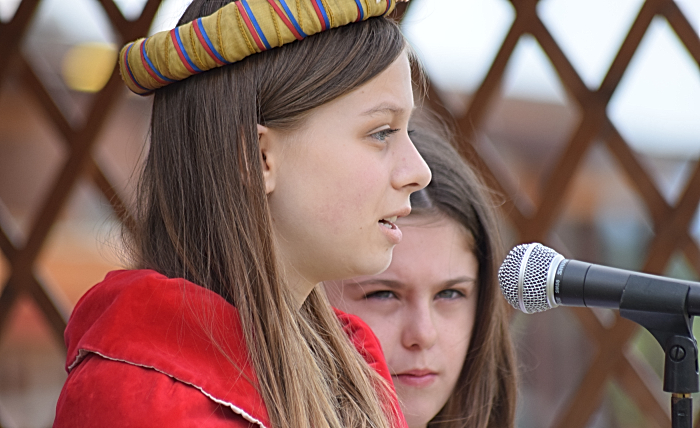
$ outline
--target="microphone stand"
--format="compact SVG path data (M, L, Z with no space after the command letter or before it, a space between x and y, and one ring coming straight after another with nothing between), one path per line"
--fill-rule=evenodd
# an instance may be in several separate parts
M631 276L625 287L620 304L620 315L646 328L656 339L663 348L665 355L663 390L672 394L671 400L672 428L692 428L692 402L691 393L700 392L698 370L698 352L697 343L692 333L693 316L689 316L686 303L690 287L679 287L677 283L667 282L661 279L638 276Z

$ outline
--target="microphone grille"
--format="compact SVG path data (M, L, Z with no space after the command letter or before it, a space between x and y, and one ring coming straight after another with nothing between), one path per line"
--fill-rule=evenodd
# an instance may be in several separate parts
M530 244L522 244L513 248L509 253L499 269L498 273L498 277L501 290L506 300L516 309L520 310L518 295L518 283L520 268L524 256L527 249Z
M501 290L505 298L514 308L527 313L541 312L551 308L547 296L547 281L550 268L555 258L560 255L555 251L538 243L518 245L511 250L499 269L498 276Z

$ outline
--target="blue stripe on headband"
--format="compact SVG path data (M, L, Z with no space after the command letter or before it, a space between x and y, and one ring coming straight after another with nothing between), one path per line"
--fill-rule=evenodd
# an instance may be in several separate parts
M364 18L364 11L360 0L355 0L356 4L357 4L360 16L360 20L363 20Z
M315 1L319 7L319 9L321 12L323 16L326 27L326 29L331 29L330 24L328 16L323 4L322 0L315 0Z
M128 73L132 80L137 86L145 91L150 92L151 90L143 86L138 82L133 74L129 65L129 58L128 58L130 51L134 44L132 44L134 43L130 44L125 53L125 60L124 62Z
M175 35L181 52L190 66L198 73L202 73L202 70L197 67L192 61L187 53L187 52L182 43L182 41L179 32L179 28L175 28Z
M255 28L263 43L268 50L272 48L271 47L267 40L254 15L249 6L245 0L240 0L240 2L244 7L250 18Z
M153 64L148 56L145 46L147 40L143 40L145 41L141 44L141 51L147 63L153 72L160 78L165 81L172 83L176 82L176 80L171 79L164 76L163 76Z
M284 0L279 0L280 4L282 5L290 20L298 32L300 36L304 38L308 37L303 31L297 22L293 15L291 11Z
M197 21L199 30L204 38L212 53L222 62L226 64L230 64L230 62L223 58L215 48L213 44L209 38L204 27L201 20L203 18L198 18Z

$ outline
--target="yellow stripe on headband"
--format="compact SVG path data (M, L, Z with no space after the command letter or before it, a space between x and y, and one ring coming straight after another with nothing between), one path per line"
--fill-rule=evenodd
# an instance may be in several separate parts
M159 88L201 72L238 61L252 54L280 46L332 28L391 13L398 0L237 0L221 8L215 13L168 31L159 32L150 37L129 43L122 48L119 58L121 76L130 90L138 94L145 95Z

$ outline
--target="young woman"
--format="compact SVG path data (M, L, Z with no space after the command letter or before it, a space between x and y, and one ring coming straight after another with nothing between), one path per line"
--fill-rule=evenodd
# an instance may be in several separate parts
M137 226L129 238L136 270L114 272L87 293L76 306L66 331L69 375L58 403L55 426L337 427L395 427L404 425L379 344L359 318L332 311L319 282L381 272L390 262L393 247L402 239L396 220L410 212L409 195L427 185L431 173L408 137L407 126L414 104L405 42L396 25L384 16L394 8L393 0L240 0L235 2L194 0L177 28L127 45L120 56L121 74L130 88L140 94L155 90L149 152L140 181Z
M487 189L475 173L449 144L447 134L431 130L431 124L416 124L411 138L433 172L431 184L411 196L412 214L398 222L403 232L403 242L395 248L392 263L382 274L325 283L330 300L335 307L361 317L375 332L383 348L409 428L441 427L452 428L513 428L516 390L514 358L509 337L506 304L496 284L497 267L502 260L495 223L494 204Z

